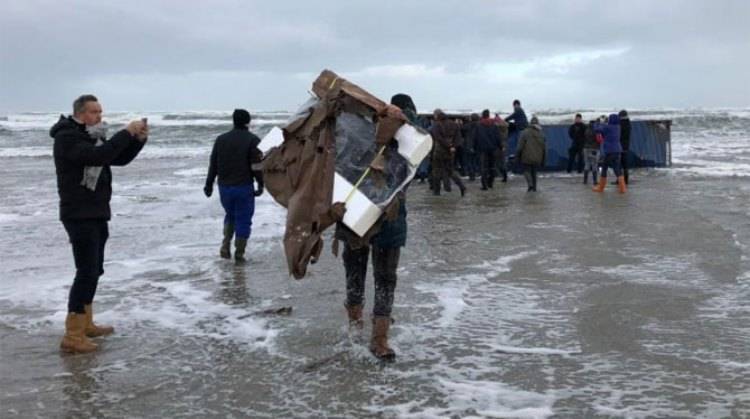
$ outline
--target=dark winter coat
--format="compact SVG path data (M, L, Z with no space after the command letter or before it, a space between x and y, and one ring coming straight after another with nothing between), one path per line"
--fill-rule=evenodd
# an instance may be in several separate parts
M546 153L546 145L544 133L539 125L531 125L530 127L522 132L519 141L516 152L516 157L523 165L543 166L545 161Z
M481 119L474 132L474 140L476 152L494 152L500 149L501 145L501 141L500 130L493 120L488 118L489 119Z
M518 108L514 108L514 112L504 119L508 122L513 122L515 125L515 131L521 131L527 128L529 124L528 125L528 120L524 111L521 107L516 107Z
M111 216L110 202L112 193L111 183L112 177L110 166L124 166L131 162L143 148L143 142L139 141L126 130L121 130L100 145L96 145L97 141L87 133L85 125L77 123L71 116L61 118L50 130L50 136L54 138L53 155L56 169L58 192L60 199L59 215L62 221L89 219L98 219L109 220ZM81 184L86 166L102 166L95 189L92 191Z
M476 121L471 121L464 124L461 130L464 141L463 146L465 151L470 153L474 153L476 146L474 142L475 140L475 132L478 122Z
M631 124L629 118L620 118L620 141L623 151L628 151L630 146Z
M216 177L220 186L235 186L252 184L254 178L259 184L263 184L261 171L252 171L252 164L261 162L262 154L258 148L259 138L245 128L236 128L217 137L214 143L210 158L210 163L205 187L211 188Z
M451 148L455 148L461 143L461 135L459 126L453 121L445 119L447 120L435 121L431 129L431 133L434 143L434 157L446 159L451 157Z
M593 126L590 125L586 127L584 137L584 143L583 147L586 149L600 149L600 144L596 140L596 133L594 130Z
M620 131L619 116L616 114L611 114L607 124L603 124L599 123L595 124L595 132L602 134L604 141L603 148L605 154L618 153L622 153L622 147L620 141Z
M578 122L573 124L569 126L568 134L572 141L571 146L572 149L580 150L584 148L586 125L582 122Z

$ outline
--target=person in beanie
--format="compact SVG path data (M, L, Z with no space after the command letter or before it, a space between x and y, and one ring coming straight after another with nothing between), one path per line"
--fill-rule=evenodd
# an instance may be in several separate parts
M621 171L621 159L622 147L620 141L620 134L619 115L614 113L608 116L608 122L595 124L595 132L601 134L604 140L603 145L603 150L605 155L598 186L594 187L593 192L603 192L606 186L607 171L610 166L617 176L618 188L620 193L626 193L627 190L624 178Z
M363 313L368 260L371 253L375 291L372 313L372 332L369 349L376 358L390 362L396 358L395 351L389 346L388 339L389 330L393 320L391 316L397 280L397 273L401 248L405 246L407 237L407 229L406 188L396 194L397 205L389 206L389 211L383 214L371 231L360 237L340 221L336 225L334 236L336 242L343 241L344 249L342 257L346 275L346 299L344 305L347 313L350 329L362 332L364 326ZM419 123L415 105L409 96L403 93L392 96L391 104L399 108L407 119L413 124ZM387 153L397 153L398 145L394 139L389 145Z
M629 183L629 166L628 162L631 131L631 125L628 114L626 110L621 110L618 114L620 121L620 143L622 148L621 161L623 175L626 186Z
M93 302L100 277L104 274L103 265L105 245L109 236L108 223L111 217L112 174L109 166L126 166L137 156L147 140L148 128L144 120L131 122L108 140L106 136L107 127L102 121L102 107L94 95L82 95L73 102L73 116L61 116L59 120L50 130L50 136L54 138L53 156L56 169L60 217L73 249L76 273L69 295L65 331L60 347L63 351L73 353L84 353L96 351L99 346L88 338L113 334L114 328L110 326L98 325L93 322Z
M546 155L546 148L545 137L540 124L536 116L533 116L529 127L522 132L517 146L516 155L523 168L528 187L527 192L537 192L537 169L544 166Z
M210 158L210 162L204 189L205 196L212 197L214 180L218 177L220 199L225 212L222 244L220 248L220 257L227 259L231 258L231 239L235 236L235 251L234 258L236 263L245 263L244 254L251 231L252 218L255 206L255 197L262 195L264 187L261 170L253 170L252 164L261 162L262 153L258 148L261 139L249 131L251 117L248 111L243 109L236 109L233 113L233 129L217 137L214 143ZM254 180L258 186L256 190L254 187Z
M475 149L479 156L481 171L481 190L485 190L493 188L494 180L497 174L497 164L496 159L502 143L500 130L496 124L493 118L490 117L490 111L486 109L481 113L481 118L474 132L474 137Z

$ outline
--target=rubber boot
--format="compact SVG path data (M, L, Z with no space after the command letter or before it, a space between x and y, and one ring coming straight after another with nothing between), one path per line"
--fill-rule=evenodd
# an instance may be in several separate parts
M627 188L625 178L624 176L619 176L617 180L618 180L618 191L622 194L626 193L627 192Z
M393 361L395 358L395 352L388 346L388 333L391 323L390 317L378 316L373 319L372 339L371 337L370 350L374 356L382 360L389 361Z
M88 353L96 351L98 349L98 345L88 339L85 334L86 322L86 314L70 313L66 316L65 327L65 333L60 344L60 349L65 352L70 353Z
M600 176L598 185L593 188L592 190L595 192L603 192L606 186L606 182L607 178L604 176Z
M234 226L231 224L224 224L223 235L223 239L222 244L220 250L220 257L226 259L231 259L231 241L234 234Z
M246 247L248 240L244 239L237 238L235 241L235 252L234 259L237 264L241 264L246 262L244 255Z
M361 304L357 305L346 305L345 303L344 307L346 308L349 322L350 329L356 329L361 331L364 327L364 322L362 318L363 312L363 307Z
M115 329L111 326L105 325L96 325L93 321L93 311L92 304L84 305L85 311L86 320L85 335L88 337L94 337L105 336L113 333Z

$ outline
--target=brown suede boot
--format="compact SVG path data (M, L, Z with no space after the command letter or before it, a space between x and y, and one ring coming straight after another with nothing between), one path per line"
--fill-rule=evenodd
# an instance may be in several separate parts
M92 304L84 306L86 314L86 322L85 333L87 337L96 337L108 335L113 333L115 329L111 326L103 325L96 325L93 321L93 311Z
M391 320L389 317L380 316L373 318L373 324L372 337L370 345L370 350L374 356L382 360L389 361L393 361L395 358L395 352L388 346L388 332L391 324Z
M600 176L598 185L593 188L593 191L596 192L603 192L606 186L606 177L602 176Z
M617 180L618 180L618 189L621 194L623 194L627 192L627 187L626 183L625 178L624 176L619 176Z
M60 347L62 351L70 353L89 353L97 350L99 346L87 338L84 331L86 327L86 314L70 313L66 316L65 328L66 326L65 334L61 342Z
M231 241L234 234L234 226L231 224L225 224L223 231L223 239L222 244L220 250L220 257L226 259L231 259Z
M351 305L351 306L344 304L347 311L349 323L350 328L356 329L361 331L364 327L364 323L362 319L363 307L362 305Z

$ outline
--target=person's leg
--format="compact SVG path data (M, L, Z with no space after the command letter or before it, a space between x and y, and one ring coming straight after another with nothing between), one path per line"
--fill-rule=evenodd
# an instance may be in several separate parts
M527 192L531 192L533 189L533 181L531 171L531 166L529 165L524 164L523 167L523 174L525 179L527 183Z
M397 271L400 254L400 248L385 248L373 247L373 271L375 290L375 301L373 311L373 330L370 348L376 357L384 359L393 359L395 354L388 344L388 333L392 320L391 316L397 279Z
M625 184L629 184L629 165L628 163L629 151L624 149L621 155L621 163Z
M233 209L235 224L235 253L234 257L236 262L245 262L244 255L248 240L250 236L252 217L254 210L253 200L254 200L252 185L234 187L233 196Z
M591 157L592 161L592 169L593 183L597 185L598 179L598 174L599 164L600 154L599 150L594 150Z
M461 178L456 171L452 171L451 174L451 178L453 181L459 188L461 196L465 196L466 188Z
M481 190L487 190L489 177L489 168L488 164L487 153L483 151L479 156L480 160L481 182Z
M489 175L487 185L489 188L493 188L494 183L494 179L497 177L496 156L494 152L487 152L488 165Z
M98 230L98 259L97 268L98 274L92 285L90 292L85 301L85 305L89 305L93 302L98 285L99 278L104 274L104 270L103 266L104 262L105 246L109 236L108 223L106 220L97 220L94 227Z
M439 159L435 156L433 156L431 167L430 178L431 189L433 190L433 195L440 195L441 186L442 178L442 171L440 167L440 163Z
M348 243L345 243L342 258L344 264L346 281L346 306L364 305L364 289L367 271L367 266L370 248L366 246L354 250Z
M231 189L227 187L219 186L220 201L225 212L223 227L223 237L222 244L220 248L220 257L227 259L231 258L231 242L235 232L235 225L233 205L231 193Z
M536 166L532 166L531 169L532 176L533 190L535 193L537 190L537 168Z
M575 148L571 147L568 150L568 162L566 170L567 173L571 173L574 163L575 156L576 152L575 153Z

